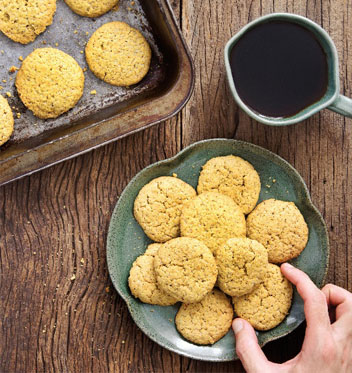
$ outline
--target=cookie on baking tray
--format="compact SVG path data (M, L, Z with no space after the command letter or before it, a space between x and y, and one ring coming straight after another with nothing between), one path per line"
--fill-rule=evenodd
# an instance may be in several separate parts
M256 240L263 244L268 251L269 258L269 262L276 263L281 263L297 257L306 246L308 239L308 227L300 211L293 202L289 202L272 199L268 199L260 203L247 217L247 234L249 238Z
M90 69L100 79L110 84L118 86L129 86L137 83L142 80L147 73L149 69L151 58L151 50L149 44L141 33L124 22L115 21L115 22L106 23L95 31L89 40L86 47L86 59Z
M26 57L17 75L15 84L20 98L26 107L30 109L36 116L42 119L55 118L64 113L75 106L83 94L84 84L84 75L82 70L74 58L58 49L52 48L40 48L35 50Z
M53 19L56 9L56 0L2 0L0 3L0 30L8 37L14 41L23 44L27 44L35 40L38 35L45 31L46 27L52 24Z
M112 8L118 4L119 0L65 0L66 4L70 7L72 11L79 15L87 17L98 17L106 13L112 9Z
M150 244L145 253L137 258L133 263L128 280L129 287L133 295L144 303L165 306L176 304L177 300L160 289L157 283L154 270L154 259L155 255L161 246L163 244Z
M155 255L154 263L154 267L158 285L163 291L176 298L176 299L185 303L192 303L199 302L208 293L213 289L218 273L215 258L205 244L195 239L186 237L180 237L171 240L163 244Z
M13 132L14 126L14 120L13 116L12 111L8 103L7 99L0 95L0 146L2 145L9 140L10 137Z
M291 306L293 289L291 283L283 276L279 267L273 264L269 264L264 280L257 288L250 293L239 297L233 297L234 308L237 315L246 320L257 330L268 330L273 328L282 322L288 313Z
M229 238L236 237L246 237L246 224L244 215L238 205L230 197L214 192L204 192L194 198L183 206L180 222L181 236L196 238L205 243L213 253L226 242Z
M202 345L213 344L220 339L227 333L231 326L234 312L229 298L219 290L213 289L210 293L205 296L200 302L191 304L182 304L182 305L176 315L175 322L178 331L188 340L194 343Z
M232 155L225 156L212 158L203 165L199 178L197 190L199 194L208 191L215 191L228 196L232 198L245 215L252 211L258 201L261 185L259 175L251 164L242 158Z
M180 230L180 217L183 204L188 201L196 195L195 190L190 185L175 177L163 176L152 180L141 189L134 203L134 215L136 219L141 226L148 237L157 242L164 242L179 236Z

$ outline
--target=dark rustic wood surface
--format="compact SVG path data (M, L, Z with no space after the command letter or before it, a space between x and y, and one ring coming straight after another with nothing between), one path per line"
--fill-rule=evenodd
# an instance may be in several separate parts
M194 57L196 81L194 93L189 103L176 118L97 150L0 188L0 372L230 372L240 372L244 370L238 361L220 364L200 362L179 356L160 347L145 336L134 324L123 301L114 290L108 276L105 255L105 245L110 215L120 194L130 179L140 170L151 163L172 156L184 147L200 139L218 137L236 138L257 144L278 154L293 164L306 181L314 202L324 216L329 231L331 251L328 281L352 290L352 158L352 121L326 110L297 125L281 128L272 128L255 122L238 109L231 96L225 81L223 50L226 40L249 21L266 13L284 11L307 16L321 25L329 32L336 44L340 60L341 92L352 97L352 8L349 1L335 0L298 1L260 0L217 0L207 1L173 0L172 4L184 35ZM304 333L304 325L290 335L263 348L270 359L281 362L295 355L300 349Z

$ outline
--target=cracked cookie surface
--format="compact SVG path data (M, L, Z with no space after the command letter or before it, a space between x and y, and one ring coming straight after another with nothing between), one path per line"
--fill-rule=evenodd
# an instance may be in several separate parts
M217 283L220 289L227 294L233 296L241 296L250 292L261 283L266 273L268 265L268 256L267 251L263 245L256 241L246 238L231 238L221 247L217 250L215 255L218 268L218 274Z
M230 197L214 192L204 192L185 204L182 210L180 222L181 232L181 236L190 237L195 238L205 243L213 253L226 242L229 238L236 237L246 237L246 224L244 215L239 207Z
M26 107L32 111L34 115L42 119L55 118L64 113L75 106L83 94L84 84L84 75L82 70L74 58L58 49L54 48L40 48L35 50L26 57L17 75L15 84L20 98Z
M14 41L23 44L31 43L40 34L45 31L46 27L52 24L53 19L56 9L56 0L0 0L0 30L8 37Z
M145 303L164 306L167 306L175 304L177 300L160 289L157 283L154 270L154 259L155 255L161 246L163 244L150 244L147 248L145 253L137 258L133 263L128 280L129 287L133 295Z
M65 0L66 4L70 7L72 11L82 16L89 17L97 17L102 15L109 11L118 4L119 0Z
M193 198L196 194L195 190L190 185L175 177L164 176L155 179L144 186L140 191L134 203L134 216L148 237L157 242L165 242L180 235L180 217L183 204Z
M211 159L202 167L202 171L200 173L197 190L199 194L209 191L214 191L231 197L240 208L245 215L252 211L258 201L261 185L259 175L251 164L245 160L237 156L229 155L230 156L216 157Z
M252 293L239 297L233 297L234 308L237 315L246 320L257 330L268 330L273 328L282 322L288 313L291 306L293 289L291 283L283 276L279 267L273 264L269 264L264 280Z
M86 48L86 59L90 69L100 79L110 84L118 86L128 86L139 83L147 73L149 69L151 58L151 50L149 44L141 33L127 24L123 22L116 21L105 24L96 30L88 41Z
M7 142L11 135L13 131L14 127L14 120L11 108L10 107L6 98L4 98L0 93L0 146Z
M281 263L296 257L302 252L306 245L308 240L308 227L301 213L294 203L272 199L268 199L260 203L247 217L247 236L252 239L259 241L268 250L269 262L276 263Z
M178 331L188 340L194 343L204 345L213 344L224 336L228 331L230 329L233 317L233 309L230 301L227 296L217 289L214 289L201 300L200 302L191 304L182 304L182 305L176 315L175 321Z
M193 303L198 302L208 293L213 289L218 273L215 258L205 244L195 239L186 237L179 237L162 244L155 256L154 263L154 267L158 285L166 293L185 303Z

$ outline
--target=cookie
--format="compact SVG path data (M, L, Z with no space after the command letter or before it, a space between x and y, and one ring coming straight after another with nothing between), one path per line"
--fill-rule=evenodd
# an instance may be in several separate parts
M298 256L306 246L308 239L308 227L302 215L293 202L289 202L272 199L268 199L259 204L247 218L247 234L249 238L256 240L263 244L268 251L269 258L269 262L276 263L282 263Z
M112 9L112 8L118 4L119 0L65 0L66 4L70 7L72 11L79 15L87 17L98 17L106 13Z
M228 239L234 237L246 237L246 225L244 215L239 207L230 197L214 192L204 192L185 204L182 210L180 222L181 232L181 236L190 237L195 238L205 243L214 254L219 247L225 244Z
M184 237L179 237L162 244L155 256L154 263L154 267L158 285L164 292L185 303L192 303L199 302L208 293L213 289L217 276L217 269L215 259L211 252L205 244L195 239Z
M178 301L161 290L160 290L156 280L154 269L154 259L155 255L161 246L161 244L150 244L145 253L137 258L134 262L130 271L128 282L131 291L134 296L145 303L163 306L173 305Z
M14 126L14 120L11 108L10 107L7 100L1 95L0 96L0 146L7 142L13 132Z
M191 304L182 304L182 305L176 315L175 321L177 329L184 338L194 343L202 345L213 344L223 337L228 331L230 329L233 317L233 309L230 301L225 294L218 290L214 289L199 302Z
M234 308L237 315L246 320L257 330L268 330L273 328L282 322L288 313L291 306L293 289L291 283L283 276L279 267L273 264L269 264L264 280L252 293L239 297L233 297Z
M46 27L52 24L53 19L56 9L56 0L2 0L0 3L0 30L8 37L14 41L23 44L31 43L40 34L45 31Z
M164 176L154 179L143 187L140 191L134 203L134 215L136 219L141 226L148 237L157 242L165 242L180 235L180 220L181 210L184 202L188 201L196 195L195 190L190 185L175 177Z
M231 238L221 247L217 250L215 255L218 268L218 274L217 283L221 290L227 294L233 296L241 296L250 292L261 283L265 276L268 265L268 253L264 246L257 241L246 238Z
M44 119L57 117L75 106L83 94L84 84L84 75L82 69L72 57L58 49L52 48L36 49L28 56L24 60L16 78L16 86L19 96L26 107L30 109L37 117Z
M148 43L140 32L123 22L116 21L105 24L96 30L88 41L86 48L86 59L90 69L98 78L110 84L118 86L129 86L137 83L142 80L147 73L149 69L151 57L151 50Z
M261 185L259 175L251 164L240 157L230 155L228 156L218 157L210 159L202 168L199 178L197 190L199 194L209 191L214 191L231 197L240 208L245 215L252 211L258 201Z

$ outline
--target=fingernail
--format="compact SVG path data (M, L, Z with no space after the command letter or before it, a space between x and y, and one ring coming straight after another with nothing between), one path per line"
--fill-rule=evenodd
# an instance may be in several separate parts
M290 270L291 269L292 269L295 267L293 266L289 263L285 262L287 263L284 263L285 267Z
M233 327L235 334L239 333L243 328L243 322L239 319L235 319L233 323Z

